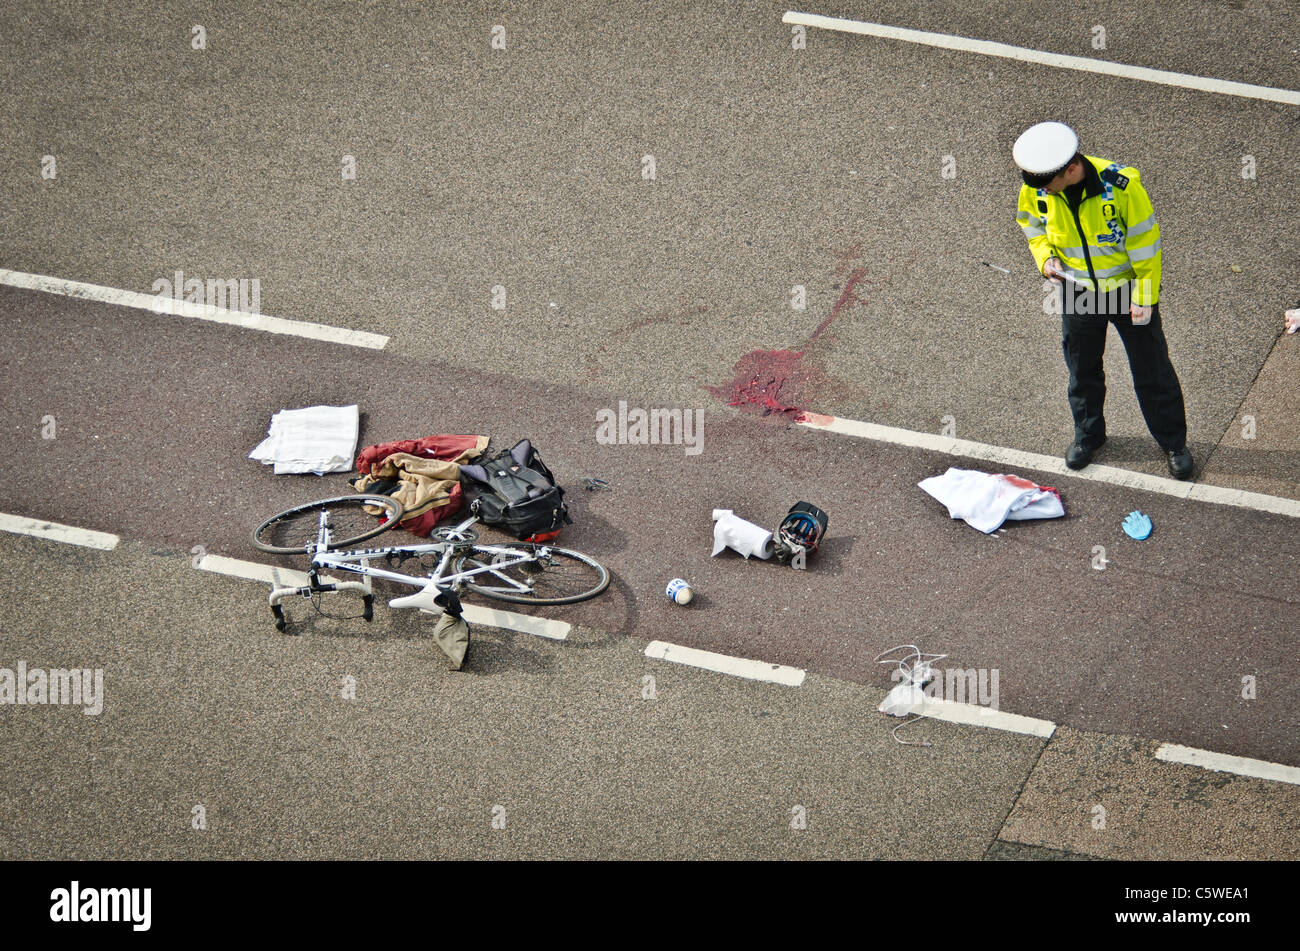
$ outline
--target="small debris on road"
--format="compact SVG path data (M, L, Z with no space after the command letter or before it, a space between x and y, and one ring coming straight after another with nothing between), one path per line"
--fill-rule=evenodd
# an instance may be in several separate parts
M890 692L878 707L879 712L898 717L908 717L916 707L924 703L926 696L924 687L935 678L933 663L946 658L948 654L926 654L912 643L891 648L877 655L875 662L885 666L895 666L895 671L890 677L901 681ZM910 741L900 738L897 734L899 729L922 718L925 714L917 714L892 729L891 734L897 742L903 745L932 746L929 741ZM901 651L907 652L899 656L889 657Z
M668 598L676 604L683 606L689 604L693 597L693 590L688 582L681 578L674 578L668 584L665 592Z
M1150 536L1153 526L1150 518L1137 509L1128 515L1122 524L1125 533L1136 540L1143 540Z

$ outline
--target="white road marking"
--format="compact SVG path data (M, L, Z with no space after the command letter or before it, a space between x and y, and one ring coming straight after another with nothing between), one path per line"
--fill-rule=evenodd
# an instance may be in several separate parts
M951 723L984 727L1047 739L1052 738L1057 725L1045 720L1004 712L980 705L953 702L937 698L927 698L912 709L911 713Z
M572 626L566 622L532 616L477 605L463 604L463 617L470 622L498 628L504 628L556 640L566 640Z
M1197 766L1216 771L1222 771L1250 777L1300 785L1300 768L1259 760L1202 750L1179 745L1166 743L1157 749L1155 758L1162 761Z
M645 656L750 679L797 687L806 680L805 670L654 641L645 648ZM911 713L950 723L985 727L1047 739L1053 736L1057 725L1049 721L995 710L979 705L950 702L939 698L928 698ZM1156 759L1252 777L1300 785L1300 768L1165 743L1155 752ZM198 563L198 569L278 586L296 586L308 584L306 572L216 555L205 555ZM0 529L108 550L118 545L117 536L0 513ZM566 639L571 624L472 605L465 605L465 617L470 622L529 633L553 639ZM326 583L339 580L328 576L321 576Z
M793 687L801 686L806 676L806 670L741 658L671 644L655 640L646 647L644 656L701 668L720 673Z
M383 349L389 340L387 336L308 322L280 318L176 300L168 296L145 294L47 276L29 274L0 268L0 284L166 314L198 319L268 332L301 337L371 349Z
M792 11L787 11L782 22L902 41L946 49L992 56L1066 69L1082 71L1215 93L1300 106L1300 92L1296 91L1129 65L1104 60L1046 52L1002 43Z
M58 523L0 513L0 530L101 550L114 550L121 539L114 534L79 528Z
M218 555L203 555L196 567L199 569L242 579L260 582L281 587L302 586L308 584L308 576L306 572L260 563L236 559ZM321 580L330 583L336 583L341 579L326 575L321 575Z
M894 444L993 462L999 467L1031 469L1078 479L1085 479L1137 490L1159 493L1200 502L1229 505L1293 517L1300 517L1300 501L1223 487L1197 484L1102 465L1092 464L1081 470L1072 470L1065 466L1062 458L1003 447L813 413L803 413L795 421L806 427Z
M470 623L512 630L556 640L565 640L572 627L566 622L530 616L476 605L465 604L463 616ZM309 582L306 572L216 555L205 555L197 565L198 569L282 587L304 586ZM321 579L329 584L342 579L322 574ZM348 580L363 580L359 575Z

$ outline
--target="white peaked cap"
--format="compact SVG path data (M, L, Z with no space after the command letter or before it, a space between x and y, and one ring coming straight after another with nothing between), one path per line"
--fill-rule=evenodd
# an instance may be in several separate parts
M1070 162L1078 148L1078 137L1070 127L1061 122L1049 121L1036 124L1021 134L1013 148L1013 158L1019 168L1032 174L1041 175L1060 170Z

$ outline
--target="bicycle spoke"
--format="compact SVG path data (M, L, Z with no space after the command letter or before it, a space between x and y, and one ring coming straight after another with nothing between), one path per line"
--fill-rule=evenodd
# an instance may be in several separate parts
M496 590L512 593L530 592L531 586L523 580L517 581L510 577L508 569L500 567L494 562L486 562L471 556L465 559L458 567L458 571L488 569L472 576L472 583L481 588L492 587Z
M310 503L285 511L265 521L253 532L253 544L261 550L279 553L300 553L317 543L320 534L323 512L332 548L338 548L376 535L394 525L401 514L401 508L395 501L384 497L360 495Z
M608 583L608 573L597 563L583 554L541 545L523 544L503 551L494 558L490 552L478 549L457 559L455 570L460 571L491 568L464 581L469 589L494 598L521 603L549 604L570 603L587 599L603 591ZM524 559L506 553L519 550L532 556ZM505 562L497 560L505 555Z

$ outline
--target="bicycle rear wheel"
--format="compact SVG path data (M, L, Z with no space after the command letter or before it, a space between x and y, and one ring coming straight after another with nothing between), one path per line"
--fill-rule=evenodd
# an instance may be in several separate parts
M326 516L326 523L330 531L330 550L350 547L356 543L376 536L397 524L403 513L402 505L390 496L359 494L351 496L321 500L297 506L268 518L252 532L252 543L258 550L279 554L303 554L317 541L323 512Z
M533 552L533 559L483 573L463 582L470 590L494 599L521 604L554 605L580 602L593 598L605 590L609 583L609 575L606 569L592 558L581 553L542 544L518 543L507 547ZM455 558L453 567L456 572L492 566L494 562L494 553L477 548Z

